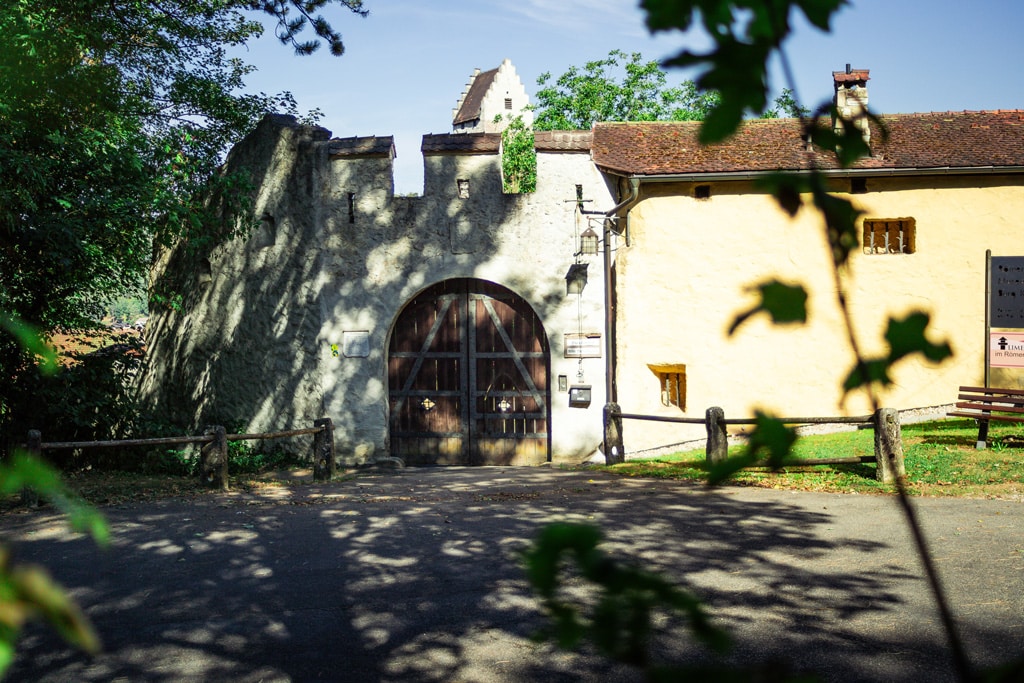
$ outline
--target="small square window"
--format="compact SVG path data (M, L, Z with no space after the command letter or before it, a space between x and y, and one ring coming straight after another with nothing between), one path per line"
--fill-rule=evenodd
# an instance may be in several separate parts
M863 250L865 254L912 254L916 252L916 220L910 217L891 219L865 219L863 225Z
M711 185L697 185L694 189L694 197L697 199L709 199L711 196Z
M686 364L648 364L649 368L658 379L661 404L668 407L674 406L685 412L686 408Z
M850 190L851 194L862 194L867 193L867 178L863 176L857 176L850 179L851 188Z
M468 199L470 195L470 183L469 179L457 179L457 192L458 198L463 199Z

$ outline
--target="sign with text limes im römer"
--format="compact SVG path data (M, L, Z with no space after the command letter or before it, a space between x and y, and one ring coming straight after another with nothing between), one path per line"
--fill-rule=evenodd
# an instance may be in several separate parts
M1024 334L1020 333L1000 332L990 332L989 349L991 367L1016 368L1024 368Z
M991 256L990 309L990 326L1000 328L1024 328L1024 257Z

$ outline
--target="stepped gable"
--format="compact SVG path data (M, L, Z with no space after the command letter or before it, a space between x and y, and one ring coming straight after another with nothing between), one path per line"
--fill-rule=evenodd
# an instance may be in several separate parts
M495 79L498 72L498 67L487 71L473 74L469 85L459 104L459 106L453 119L453 125L464 124L480 118L481 114L481 107L485 96Z

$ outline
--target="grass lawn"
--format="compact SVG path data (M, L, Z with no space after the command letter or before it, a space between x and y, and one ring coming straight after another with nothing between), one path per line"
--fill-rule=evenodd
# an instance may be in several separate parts
M975 421L968 419L946 419L903 426L902 432L908 490L915 495L1020 498L1024 495L1024 424L991 422L988 449L975 450L978 429ZM735 476L728 485L746 485L784 489L855 493L885 493L893 489L877 481L875 464L863 464L786 468L777 472L760 469L745 470ZM601 468L622 476L701 480L704 476L705 453L702 449L649 459L633 460L623 464ZM873 429L801 437L795 445L793 456L806 459L854 456L873 456ZM732 446L729 455L738 454L745 446Z

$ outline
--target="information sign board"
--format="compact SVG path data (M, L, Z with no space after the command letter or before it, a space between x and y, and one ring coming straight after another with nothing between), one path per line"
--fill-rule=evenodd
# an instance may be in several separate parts
M992 256L990 274L990 312L989 327L1019 329L1024 327L1024 256Z

